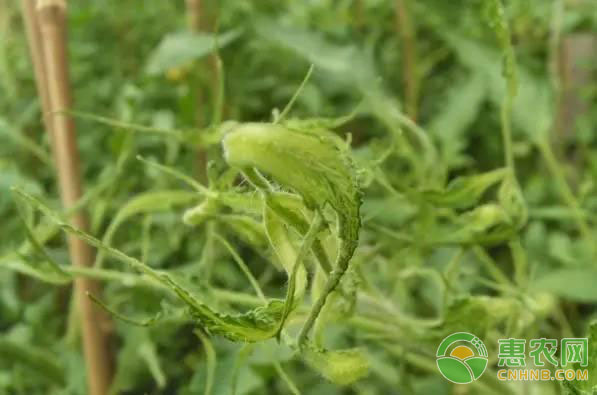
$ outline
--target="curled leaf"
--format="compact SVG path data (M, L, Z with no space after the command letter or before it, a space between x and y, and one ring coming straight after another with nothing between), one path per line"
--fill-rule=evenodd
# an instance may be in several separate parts
M268 188L267 181L259 178L254 168L266 174L283 187L295 191L302 197L307 208L322 213L328 205L336 212L338 224L339 250L335 264L321 296L315 303L299 336L299 342L303 343L308 333L330 293L336 288L348 266L357 245L360 219L361 192L357 181L356 170L345 143L331 132L321 129L295 129L277 124L247 123L231 127L222 141L226 160L232 166L241 168L253 183L260 188Z

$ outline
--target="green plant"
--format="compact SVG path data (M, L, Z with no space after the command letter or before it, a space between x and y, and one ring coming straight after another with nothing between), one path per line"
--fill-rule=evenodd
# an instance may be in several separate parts
M581 124L567 142L576 159L564 156L551 141L555 98L545 60L552 13L542 6L492 0L481 2L408 2L415 43L417 96L404 85L391 5L373 1L340 2L326 7L301 2L223 3L217 43L226 77L216 91L199 59L213 52L215 36L170 32L182 24L183 12L174 5L153 3L143 12L122 5L122 14L112 15L98 5L73 5L73 61L78 78L93 76L95 84L80 84L78 109L103 108L121 121L75 111L70 113L86 131L81 143L89 192L70 211L58 211L50 172L35 164L45 160L47 146L8 136L6 145L19 154L19 161L3 167L0 208L5 219L3 248L0 305L3 338L0 349L16 358L14 366L0 365L0 391L30 393L60 392L85 393L75 316L64 326L66 312L75 311L59 303L60 287L83 275L105 282L105 294L94 301L115 316L116 360L115 393L306 393L310 394L375 393L449 394L455 390L436 367L436 347L451 333L467 331L483 340L488 350L488 366L482 377L461 389L480 394L591 393L594 362L588 382L507 384L496 379L497 339L589 336L594 349L594 259L596 140ZM99 252L93 269L68 266L60 229L95 246ZM0 129L19 131L36 124L34 108L24 112L19 100L0 104L17 121L0 123ZM562 35L594 25L591 17L568 4ZM182 129L176 125L194 125L196 87L205 91L203 118L212 121L204 130ZM84 207L90 213L91 229L86 234L68 225L68 217ZM197 182L196 151L208 150L207 182ZM100 49L106 54L92 65L84 56ZM408 92L408 114L417 114L416 123L402 109L402 92ZM135 52L113 71L115 57ZM127 40L107 40L120 28ZM588 103L587 119L594 119L595 106ZM189 39L194 43L193 51L180 50ZM22 220L16 214L13 196L21 208ZM85 29L79 19L98 28ZM18 184L13 195L6 188Z

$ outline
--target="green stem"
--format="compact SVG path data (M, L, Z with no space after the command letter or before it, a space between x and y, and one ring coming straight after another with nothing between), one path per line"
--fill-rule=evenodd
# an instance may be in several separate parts
M323 307L330 293L335 290L347 269L349 261L352 255L352 251L348 252L351 248L346 248L341 245L338 259L335 267L330 274L324 288L321 293L310 312L308 317L299 334L298 341L299 347L305 344L309 331L313 326ZM345 242L342 240L341 244Z
M292 108L296 100L300 94L303 90L311 76L315 65L311 64L306 75L298 88L293 95L288 103L283 110L281 114L277 117L273 123L278 123L286 117L289 112Z
M319 212L315 212L313 220L309 229L304 238L300 249L293 266L287 289L287 293L283 313L278 330L278 337L282 330L285 322L293 306L294 302L295 287L298 270L317 236L317 235L321 228L322 222L322 217Z
M267 300L258 282L242 259L234 249L223 237L216 233L214 234L215 239L219 241L229 252L243 273L247 278L251 284L255 291L258 297L264 302L268 301Z
M283 369L280 363L281 362L274 362L274 367L277 373L282 380L287 386L290 392L294 395L300 395L301 393L294 383L288 375Z

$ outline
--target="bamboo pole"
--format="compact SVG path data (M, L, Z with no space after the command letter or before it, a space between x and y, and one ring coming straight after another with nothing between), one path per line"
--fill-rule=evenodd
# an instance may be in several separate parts
M31 58L34 69L36 88L41 101L41 105L44 125L49 134L50 142L53 143L52 128L49 112L50 107L48 91L47 74L45 70L45 63L41 41L41 34L36 14L36 0L21 0L22 12L29 48Z
M413 121L417 121L417 115L419 84L417 66L416 31L413 25L408 0L395 0L395 12L396 26L401 43L402 49L402 77L404 88L404 96L406 113Z
M70 117L56 113L69 109L72 102L68 69L66 37L66 0L39 0L37 6L37 15L43 53L45 77L50 111L43 111L48 114L53 141L53 149L58 175L59 185L63 206L67 209L73 206L82 195L78 155L74 122ZM105 330L106 318L86 296L87 291L98 295L99 285L96 281L85 278L76 278L73 295L81 313L82 334L89 395L104 395L108 393L111 376L111 368L107 334ZM70 257L73 265L84 267L93 265L93 252L90 246L78 238L69 236L68 241ZM79 211L70 218L72 225L84 230L88 228L86 215ZM39 76L39 85L44 80L44 76Z
M191 31L196 32L200 31L201 23L201 16L202 14L201 7L202 9L201 0L186 0L187 16L187 22L188 26Z
M201 31L202 25L204 3L200 0L186 0L186 9L187 25L190 32L197 33ZM207 175L206 168L208 160L206 149L200 149L197 153L194 165L196 175L200 182L207 183ZM200 86L196 86L195 112L195 119L197 127L201 128L205 126L203 112L204 114L204 94ZM195 84L200 85L197 80Z

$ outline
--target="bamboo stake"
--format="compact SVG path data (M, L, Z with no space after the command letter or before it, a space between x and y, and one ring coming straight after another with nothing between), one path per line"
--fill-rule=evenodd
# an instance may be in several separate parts
M204 5L201 0L186 0L186 8L187 24L190 32L197 33L201 31L202 24L203 8ZM207 175L206 168L208 159L207 157L207 153L204 149L200 149L197 153L194 165L196 175L200 182L207 182ZM197 126L201 128L205 126L203 116L204 95L200 87L195 87L196 91L195 116Z
M38 0L37 15L40 26L48 95L50 107L48 112L53 138L53 148L63 206L67 209L73 206L82 195L79 166L79 158L77 148L74 122L71 118L57 112L69 109L72 102L68 69L66 38L66 0ZM90 395L104 395L108 393L111 376L110 356L108 350L108 339L103 327L107 319L86 296L86 292L99 294L99 284L95 281L84 278L76 278L74 292L75 300L81 311L83 346L86 363L88 390ZM68 243L70 256L73 264L80 267L86 267L93 264L93 252L89 245L76 237L68 237ZM88 229L87 219L84 213L78 212L71 217L72 224L81 229ZM44 80L41 76L39 84Z
M186 0L187 14L187 23L191 31L196 32L200 31L201 21L201 0Z
M50 142L53 143L52 128L49 112L50 107L48 91L47 75L45 69L45 63L41 39L41 34L36 13L36 0L21 0L22 11L31 58L34 69L36 88L41 101L41 105L44 125L45 129L49 132Z
M407 0L395 0L395 10L396 26L401 42L402 47L403 65L402 80L403 78L406 114L415 122L417 118L417 112L419 84L417 72L416 37L416 33L412 21L409 5Z

